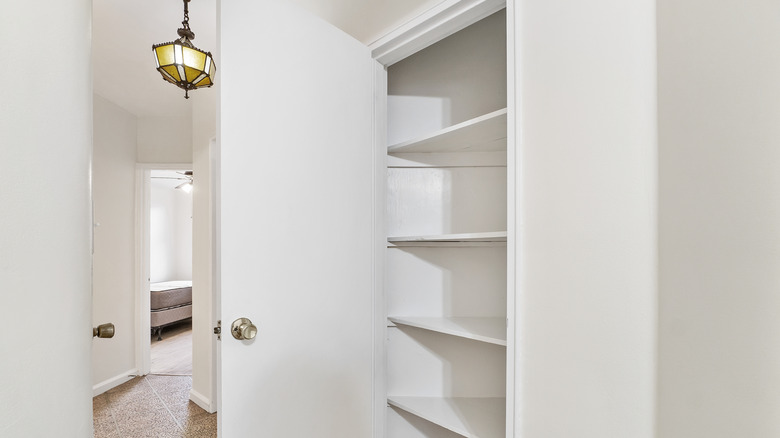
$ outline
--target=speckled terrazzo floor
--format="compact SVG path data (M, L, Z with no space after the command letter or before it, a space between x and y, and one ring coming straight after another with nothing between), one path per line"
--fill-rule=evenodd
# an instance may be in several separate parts
M162 438L213 438L217 436L217 421L216 414L210 414L189 400L189 393L192 383L190 376L163 376L150 375L142 377L137 377L98 396L93 398L94 438L143 438L147 437Z

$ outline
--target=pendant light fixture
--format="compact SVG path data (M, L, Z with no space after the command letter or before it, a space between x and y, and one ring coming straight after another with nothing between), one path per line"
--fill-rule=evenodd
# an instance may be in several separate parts
M161 74L163 79L185 90L185 98L189 98L187 91L200 88L213 86L216 67L211 53L202 51L194 46L191 42L195 37L189 26L188 7L189 0L184 0L184 16L183 27L178 29L179 40L153 45L152 48L158 70Z

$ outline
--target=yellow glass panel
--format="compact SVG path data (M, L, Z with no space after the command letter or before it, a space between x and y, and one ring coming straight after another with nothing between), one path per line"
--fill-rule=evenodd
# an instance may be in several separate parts
M206 87L212 85L212 82L208 76L205 77L199 82L195 84L197 88Z
M167 81L175 84L176 82L173 77L171 77L169 73L168 73L163 69L161 68L157 70L161 73L161 74L163 78Z
M201 71L186 66L184 67L186 76L187 83L188 82L192 83L201 73Z
M155 48L156 57L160 66L170 65L174 63L174 58L173 45L171 44L162 46Z
M206 59L206 55L200 51L192 49L188 47L183 47L183 51L184 65L198 70L203 70Z
M177 81L180 81L181 79L179 75L179 73L175 65L170 65L161 67L163 69Z

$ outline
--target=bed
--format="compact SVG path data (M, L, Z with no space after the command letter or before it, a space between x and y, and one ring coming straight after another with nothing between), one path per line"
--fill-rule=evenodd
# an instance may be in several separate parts
M162 329L173 324L192 318L192 285L191 281L169 281L150 284L151 334L157 334L157 341L162 340Z

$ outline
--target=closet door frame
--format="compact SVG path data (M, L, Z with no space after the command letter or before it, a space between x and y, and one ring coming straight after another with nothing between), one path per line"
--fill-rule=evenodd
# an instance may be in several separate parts
M516 52L515 37L515 0L447 0L384 36L369 46L373 58L386 68L502 9L506 8L507 30L507 237L507 303L506 398L506 437L515 437L519 426L520 417L517 408L520 398L518 373L521 362L517 356L519 339L516 318L517 312L518 276L520 238L518 225L520 204L519 195L520 168L518 159L521 152L517 142L519 129L516 114L517 103L515 92L519 78L519 56ZM384 271L386 239L383 213L385 209L386 127L387 76L378 72L375 88L377 99L375 122L378 148L375 170L377 192L374 219L377 232L377 243L375 296L376 309L375 390L377 406L376 418L384 420L375 422L375 437L384 436L386 400L385 362L386 320L384 285Z

